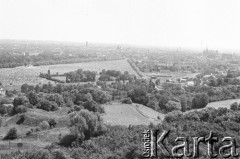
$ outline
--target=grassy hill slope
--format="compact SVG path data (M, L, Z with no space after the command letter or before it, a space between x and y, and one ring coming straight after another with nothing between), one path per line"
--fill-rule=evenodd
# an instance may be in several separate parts
M151 123L157 124L161 122L161 120L157 119L157 116L160 116L162 120L164 116L161 114L153 110L142 105L136 104L131 104L133 105L127 104L114 103L110 105L104 105L104 106L106 113L107 114L103 115L104 122L107 124L116 125L127 125L125 126L132 125L147 125Z

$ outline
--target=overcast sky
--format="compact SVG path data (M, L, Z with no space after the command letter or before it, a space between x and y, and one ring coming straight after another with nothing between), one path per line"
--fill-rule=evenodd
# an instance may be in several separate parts
M0 39L21 39L44 40L78 41L81 42L87 41L92 42L115 43L142 45L186 47L190 47L203 48L208 46L209 49L213 49L228 48L233 50L240 49L240 0L0 0Z

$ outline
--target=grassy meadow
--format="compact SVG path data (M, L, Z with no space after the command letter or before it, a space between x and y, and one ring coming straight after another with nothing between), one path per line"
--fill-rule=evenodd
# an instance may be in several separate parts
M124 60L106 61L98 61L82 63L63 64L53 65L38 66L24 67L24 66L13 68L6 68L0 69L0 80L5 88L8 89L19 89L21 85L25 83L34 85L48 83L49 81L45 79L38 77L41 72L46 74L49 69L53 74L59 72L57 73L61 74L79 69L94 71L100 72L104 69L109 70L118 70L122 72L127 71L131 74L133 74L137 75L136 73L129 64L125 58Z

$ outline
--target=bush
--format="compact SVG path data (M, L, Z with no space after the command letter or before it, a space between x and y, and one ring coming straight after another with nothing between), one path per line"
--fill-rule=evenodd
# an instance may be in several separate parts
M56 125L57 124L55 120L54 119L50 119L48 122L48 123L50 127L50 128L54 128Z
M41 129L41 130L45 130L50 128L49 123L46 121L44 121L40 123L39 126Z
M24 154L24 158L29 159L50 159L50 152L47 150L42 149L40 150L36 150L26 151Z
M101 117L99 113L94 113L87 110L82 110L79 112L75 112L70 115L70 128L71 134L73 134L78 137L79 140L75 143L80 143L84 140L87 140L91 138L89 137L95 137L105 133L106 129L106 128Z
M16 123L18 125L22 124L25 120L25 116L26 115L22 114L21 113L20 118Z
M168 101L165 106L165 108L166 112L177 111L179 110L180 112L181 108L181 104L177 102L173 101Z
M21 105L20 105L16 107L15 110L15 114L23 113L27 112L27 108L25 106Z
M207 94L203 93L200 93L196 95L195 96L192 101L192 107L193 109L197 109L206 107L209 102L209 98Z
M60 139L59 144L62 146L68 147L72 145L72 143L76 140L76 136L71 134L68 134L66 135L61 138Z
M13 103L14 107L16 107L20 105L27 105L25 104L29 103L29 101L27 97L23 96L19 96L19 97L14 98Z
M187 120L200 121L200 119L197 113L193 112L190 112L186 114L185 113L184 118Z
M83 109L85 108L81 105L74 105L73 108L74 111L81 111L79 110Z
M90 111L102 113L105 113L105 111L104 107L97 103L98 102L92 101L88 101L84 103L83 106L84 108Z
M32 133L32 131L30 130L26 132L26 136L30 136Z
M41 130L39 126L37 126L34 131L37 132Z
M167 114L166 115L164 119L166 122L173 122L177 121L182 120L183 116L182 112L180 111L173 111Z
M58 110L58 106L57 103L52 101L51 104L51 111L55 111Z
M46 111L54 111L58 109L58 104L57 106L56 102L46 100L42 100L41 102L37 104L37 108L42 109Z
M158 108L158 102L156 101L151 100L151 102L150 100L147 104L147 107L151 108L155 110L158 110L159 106Z
M234 110L238 110L238 104L239 103L235 102L230 105L230 109L236 111Z
M2 126L3 122L3 118L1 116L0 118L0 128Z
M7 104L12 104L12 101L10 99L6 98L4 98L0 97L0 105Z
M13 128L11 128L3 139L4 140L13 140L17 138L17 130L14 126Z
M25 107L29 108L33 108L33 105L29 103L25 105L27 106Z
M132 102L131 98L127 97L129 98L123 98L121 101L121 103L128 104L132 104Z
M66 159L66 157L62 151L60 150L54 150L52 154L53 154L53 158L51 159Z
M13 97L14 94L13 91L6 90L6 96L9 97Z

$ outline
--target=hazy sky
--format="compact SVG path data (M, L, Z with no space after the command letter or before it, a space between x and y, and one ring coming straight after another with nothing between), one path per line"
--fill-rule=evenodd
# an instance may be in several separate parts
M223 48L240 49L240 0L0 0L0 39L24 39L47 40L80 41L116 43L163 46L188 47L195 47L199 48L208 46L211 49Z

